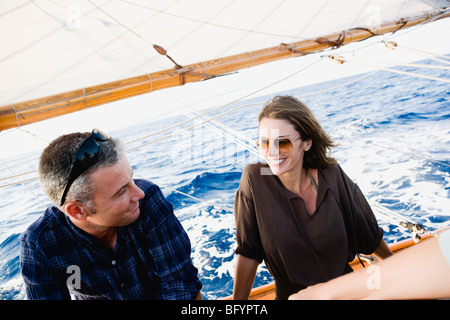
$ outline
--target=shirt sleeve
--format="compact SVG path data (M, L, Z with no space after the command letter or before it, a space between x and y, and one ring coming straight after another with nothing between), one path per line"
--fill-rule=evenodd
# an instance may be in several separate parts
M256 214L253 200L249 169L248 167L243 170L240 185L235 197L235 214L236 232L237 246L235 253L257 261L262 262L264 258L264 252L262 247Z
M383 237L383 229L379 227L375 216L366 198L358 185L353 182L344 172L340 167L341 174L342 174L346 192L340 195L344 213L344 219L347 219L346 223L347 233L351 235L350 243L353 243L353 247L356 252L352 252L353 256L357 253L372 254L378 247Z
M58 279L54 274L51 267L46 264L46 259L40 251L32 246L28 241L25 235L21 238L20 259L22 274L26 288L27 298L30 300L69 300L71 299L69 291L64 280Z
M166 200L158 187L155 185L150 190L146 191L146 196L149 198L145 205L146 213L148 217L145 221L148 232L146 237L148 241L150 254L154 261L154 271L161 281L161 298L164 300L191 300L195 299L202 286L200 281L197 275L198 271L194 266L190 257L191 251L191 244L187 234L179 221L174 214L172 205Z
M356 247L359 252L365 254L372 254L378 247L383 237L383 229L379 227L375 216L365 197L359 187L356 185L354 193L354 217L355 235Z

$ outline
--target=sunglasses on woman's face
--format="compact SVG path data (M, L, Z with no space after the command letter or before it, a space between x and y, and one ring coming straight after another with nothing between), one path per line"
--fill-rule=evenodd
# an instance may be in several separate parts
M103 142L109 140L108 136L99 130L94 129L89 137L82 143L77 152L74 158L68 180L61 199L61 207L65 202L66 197L70 188L73 183L81 174L85 172L94 164L98 161L99 142Z
M288 138L278 138L271 140L267 138L259 138L257 141L257 146L261 152L265 152L264 153L268 152L270 146L277 148L279 151L287 153L291 151L292 151L294 142L300 139L300 136L298 139L292 140Z

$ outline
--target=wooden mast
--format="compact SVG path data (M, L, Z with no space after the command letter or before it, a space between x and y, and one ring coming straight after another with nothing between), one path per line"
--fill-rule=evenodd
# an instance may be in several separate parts
M0 131L32 123L81 110L114 101L146 93L157 90L197 81L265 63L321 51L331 48L337 48L352 42L361 41L376 35L380 35L392 32L419 24L431 19L438 19L449 16L439 11L434 13L384 24L379 27L375 33L365 28L355 28L339 33L332 34L313 40L306 40L277 46L184 66L177 65L176 68L152 73L112 82L27 101L0 106Z

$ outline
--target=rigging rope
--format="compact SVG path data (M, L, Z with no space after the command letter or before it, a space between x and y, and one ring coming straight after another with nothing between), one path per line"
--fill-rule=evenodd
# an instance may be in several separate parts
M248 29L236 27L228 25L213 23L210 21L201 20L188 17L168 12L164 10L160 10L139 4L124 0L120 0L123 2L152 11L157 13L174 17L180 19L190 21L204 25L208 25L225 29L230 30L241 31L246 33L250 33L259 34L266 36L271 36L283 38L288 38L296 40L307 40L307 38L285 34L276 34L268 32L259 31L252 29ZM273 10L270 10L270 14L274 12ZM322 12L318 9L318 13Z
M14 172L10 169L4 161L0 159L0 161L7 170L16 177L20 184L25 187L40 204L46 209L47 207L40 199L25 183L27 181L22 180L16 176L15 176Z
M208 201L191 195L183 192L179 190L175 189L165 186L164 186L161 188L167 189L173 192L178 193L185 196L193 199L199 202L201 202L209 205L215 208L225 211L229 213L233 213L235 211L231 209L219 206L214 203Z
M419 74L414 73L395 69L393 69L381 66L378 66L377 69L380 70L396 73L415 77L444 82L446 83L450 83L450 79L446 79L442 78ZM337 55L331 55L328 57L332 60L342 64L343 63L345 62L352 63L365 66L374 67L373 62L372 63L372 64L368 61L361 60L349 58L345 58L341 56ZM436 67L437 69L437 66L427 66L427 67L431 68ZM449 69L446 67L441 67L441 69ZM421 67L425 67L422 64ZM403 64L398 64L401 65L405 65Z
M436 233L428 230L420 224L414 221L387 208L383 206L378 203L371 201L370 206L377 209L376 215L383 216L386 220L392 224L408 229L412 234L413 239L416 243L420 241L423 235L428 234L436 237L437 235Z
M425 56L429 57L431 59L438 57L445 59L443 60L438 60L441 62L448 63L450 62L450 58L449 56L433 53L426 51L414 48L412 48L396 44L395 49L399 49L406 50L409 52L413 52L418 53Z
M232 140L236 144L243 146L246 150L258 156L261 156L255 147L254 148L255 142L248 138L243 134L226 125L223 123L211 118L211 117L206 114L202 113L198 110L173 96L167 93L165 94L169 95L173 99L181 103L186 107L191 110L194 114L187 112L185 113L188 117L192 119L196 117L195 115L199 116L203 119L207 120L208 122L203 124L215 132L216 132ZM218 128L220 128L226 131L223 131ZM247 143L243 143L242 140L246 142ZM212 126L213 123L216 127ZM253 146L253 147L248 146Z
M113 20L128 31L129 32L133 34L151 46L153 46L153 44L149 41L137 33L132 29L125 25L117 19L100 7L94 3L90 0L87 1L93 5L93 6Z

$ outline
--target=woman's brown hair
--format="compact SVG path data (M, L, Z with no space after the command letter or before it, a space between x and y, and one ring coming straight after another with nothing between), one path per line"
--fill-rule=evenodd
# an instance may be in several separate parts
M264 106L259 115L259 123L263 118L282 119L290 122L300 134L301 139L304 141L310 139L312 140L312 145L309 151L304 154L303 167L308 168L325 169L338 162L328 154L331 150L331 148L336 146L332 140L323 129L309 108L302 102L291 96L276 96Z

